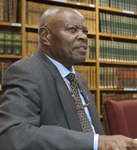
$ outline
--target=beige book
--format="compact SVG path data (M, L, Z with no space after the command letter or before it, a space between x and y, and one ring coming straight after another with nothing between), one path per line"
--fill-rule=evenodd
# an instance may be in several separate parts
M4 5L4 1L2 0L0 0L0 21L3 22L4 16L4 7L3 9Z
M91 66L87 66L87 70L88 74L87 81L89 89L91 88Z
M95 32L96 32L96 15L95 11L92 11L92 31Z

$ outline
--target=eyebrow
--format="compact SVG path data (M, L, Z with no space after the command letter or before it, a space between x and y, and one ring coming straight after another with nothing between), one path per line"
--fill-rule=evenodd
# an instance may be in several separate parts
M68 24L67 22L66 26L68 26L66 27L73 26L80 29L84 29L88 30L87 26L81 26L73 24Z

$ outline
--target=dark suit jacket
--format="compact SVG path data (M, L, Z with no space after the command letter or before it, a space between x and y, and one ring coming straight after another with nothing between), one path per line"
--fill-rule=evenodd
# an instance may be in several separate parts
M23 59L16 62L9 67L6 72L3 79L3 94L1 103L0 108L0 150L88 150L93 148L93 139L94 135L90 133L83 133L80 124L74 102L68 89L60 74L57 69L40 49L36 54L28 58ZM78 74L77 73L77 77L81 82L91 102L89 109L95 129L97 134L103 134L103 132L98 115L93 97L92 96L83 77Z

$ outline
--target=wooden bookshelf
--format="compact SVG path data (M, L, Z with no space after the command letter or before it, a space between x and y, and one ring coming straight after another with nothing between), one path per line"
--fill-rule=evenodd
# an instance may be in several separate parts
M111 92L116 91L124 91L124 89L120 89L112 88L113 89L107 88L100 88L100 91L113 91Z
M137 63L128 62L124 62L110 61L99 61L100 64L110 64L117 65L130 66L137 66Z
M108 7L100 6L98 7L100 11L107 12L116 13L114 14L119 14L132 15L132 16L137 15L137 12L129 11L127 11L120 9ZM133 15L133 13L134 13L134 14Z
M36 29L38 29L38 25L31 25L27 24L26 23L25 28L34 29L38 30Z
M121 39L125 39L130 40L128 39L132 40L135 40L136 42L137 38L137 37L128 36L118 35L114 34L100 33L99 31L99 36L105 37L109 37L112 38L110 37Z
M0 29L7 28L11 28L11 30L16 31L22 33L22 54L21 56L9 55L0 55L0 59L18 59L16 60L23 58L28 57L26 50L26 36L27 32L33 32L37 33L38 27L38 21L37 24L33 24L35 23L30 24L28 23L26 18L27 12L26 6L27 2L35 2L35 3L44 5L44 4L52 6L52 7L56 5L58 6L69 7L76 9L95 12L95 30L93 31L89 31L88 36L90 38L96 39L95 40L95 59L86 59L85 64L93 66L95 66L96 70L96 88L90 88L90 91L95 94L95 98L97 105L97 109L100 117L102 117L100 107L101 109L101 92L125 92L125 90L123 89L109 88L100 88L100 67L102 66L106 66L125 67L137 68L137 62L133 63L134 62L128 62L112 61L100 60L100 49L99 45L100 43L100 39L106 40L106 39L111 41L113 39L117 41L133 43L137 43L137 35L133 37L134 36L126 36L119 34L106 33L100 32L100 12L103 13L107 13L113 15L113 14L118 15L124 16L137 19L137 11L133 11L129 10L114 8L104 6L100 6L99 3L102 0L95 0L95 4L90 4L64 0L64 2L62 2L55 0L29 0L31 1L23 0L18 0L18 8L17 6L18 12L18 18L16 23L8 22L0 22ZM136 26L136 31L137 29L137 23ZM137 47L136 50L137 52Z
M23 57L19 55L20 56L16 55L0 55L0 58L9 59L21 59Z

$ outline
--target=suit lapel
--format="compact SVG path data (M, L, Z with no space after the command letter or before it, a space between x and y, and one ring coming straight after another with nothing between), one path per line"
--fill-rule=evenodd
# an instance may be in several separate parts
M56 79L57 89L62 103L67 119L71 129L74 130L78 131L82 131L79 119L76 108L74 102L74 101L66 85L62 79L58 79L60 78Z
M79 119L76 108L74 102L74 101L69 91L67 85L66 87L66 83L63 80L58 70L53 64L45 55L41 50L38 50L37 52L37 56L40 57L40 58L49 70L51 74L55 80L56 86L57 86L57 90L59 94L64 110L64 111L66 115L67 120L70 127L70 129L78 131L82 131L82 130Z

